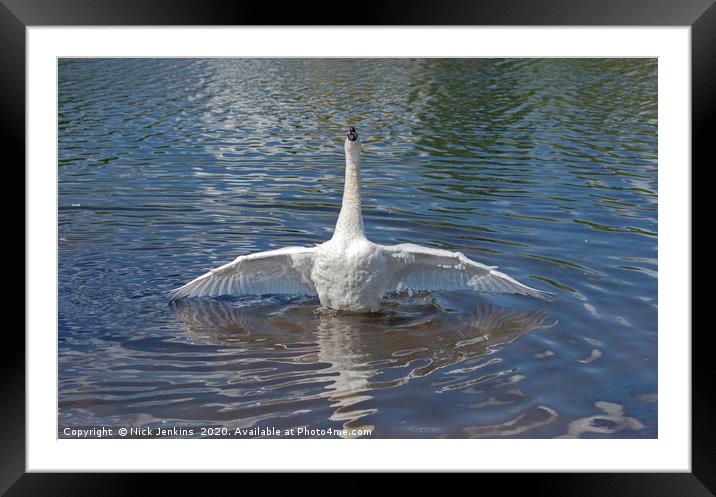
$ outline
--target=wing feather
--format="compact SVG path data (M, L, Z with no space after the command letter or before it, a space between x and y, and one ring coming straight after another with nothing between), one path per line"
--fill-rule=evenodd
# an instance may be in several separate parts
M172 300L187 297L208 297L224 295L258 295L275 293L316 295L316 291L310 277L315 247L287 247L280 249L240 256L233 261L210 271L177 289L170 291Z
M407 243L390 246L380 246L389 257L390 276L387 283L389 290L410 288L416 290L473 290L488 293L514 293L531 296L544 300L553 300L551 293L535 289L521 283L507 275L496 270L495 266L487 266L466 257L461 253L440 249L435 249Z

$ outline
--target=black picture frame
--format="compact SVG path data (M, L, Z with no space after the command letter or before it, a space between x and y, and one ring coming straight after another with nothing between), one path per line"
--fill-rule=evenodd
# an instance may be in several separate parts
M707 309L711 291L698 292L694 275L703 283L716 276L712 261L716 251L716 243L693 229L696 225L708 227L712 210L697 190L708 188L706 172L713 168L713 160L708 155L716 97L716 6L712 0L603 0L586 3L573 0L508 0L437 2L409 0L384 3L368 1L326 5L297 2L272 2L173 0L0 0L0 127L0 140L8 185L25 184L25 75L26 53L25 28L29 26L136 25L281 25L293 24L360 25L450 25L691 26L692 113L692 264L700 269L692 274L692 311ZM710 369L712 350L709 346L710 327L670 331L692 335L692 473L539 474L480 474L480 485L498 483L502 492L521 488L533 495L568 496L708 496L716 492L716 383ZM153 475L25 473L25 339L16 327L6 325L0 379L0 397L4 400L0 413L0 494L11 496L40 495L62 496L133 495L148 491L147 479L190 492L206 490L205 482L195 480L196 475L160 474ZM25 245L25 219L12 212L13 206L24 205L21 199L10 200L6 195L5 229L14 236L6 236L0 252L5 262L4 275L10 281L25 281ZM12 284L15 300L25 296ZM213 475L213 479L232 479L236 475ZM23 195L24 190L16 186L9 189ZM699 170L699 182L693 181L695 171Z

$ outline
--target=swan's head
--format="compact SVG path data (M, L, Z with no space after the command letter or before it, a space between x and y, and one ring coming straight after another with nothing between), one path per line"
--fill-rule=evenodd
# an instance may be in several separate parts
M350 127L347 133L347 140L351 142L354 142L358 140L358 135L354 127Z
M350 127L346 135L345 148L346 155L355 161L359 159L362 146L360 140L356 131L354 127Z

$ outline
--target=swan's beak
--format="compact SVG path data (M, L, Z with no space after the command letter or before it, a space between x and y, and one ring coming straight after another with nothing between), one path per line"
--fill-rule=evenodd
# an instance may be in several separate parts
M351 127L348 132L347 135L348 140L351 141L355 141L358 139L358 135L355 129L356 128Z

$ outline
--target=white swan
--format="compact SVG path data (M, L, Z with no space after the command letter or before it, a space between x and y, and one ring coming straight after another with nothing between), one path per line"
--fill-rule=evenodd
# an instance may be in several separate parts
M240 256L231 262L212 270L170 293L172 298L230 295L299 294L317 295L322 306L337 310L374 312L380 309L382 299L387 292L407 288L418 290L454 290L469 289L484 292L518 293L550 301L550 294L525 285L489 266L470 260L461 253L425 247L409 243L387 246L373 243L365 237L361 209L360 184L360 159L362 146L355 129L350 127L345 143L346 165L344 192L341 209L333 236L330 240L314 247L290 247Z

